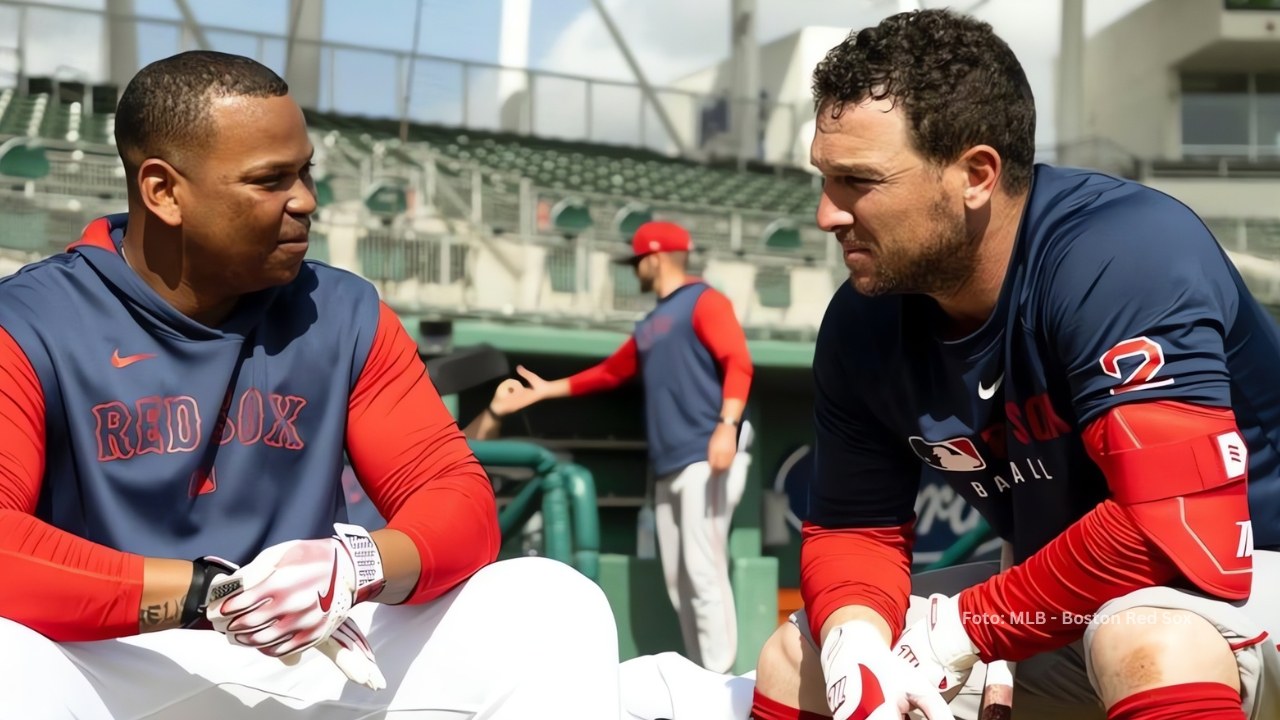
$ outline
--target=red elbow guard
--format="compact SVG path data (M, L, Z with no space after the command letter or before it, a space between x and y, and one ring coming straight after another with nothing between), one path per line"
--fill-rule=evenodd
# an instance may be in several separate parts
M1116 502L1128 509L1138 526L1198 588L1224 599L1247 599L1252 581L1252 537L1247 494L1248 449L1237 428L1232 411L1168 401L1120 405L1089 426L1084 436L1086 448L1104 473Z

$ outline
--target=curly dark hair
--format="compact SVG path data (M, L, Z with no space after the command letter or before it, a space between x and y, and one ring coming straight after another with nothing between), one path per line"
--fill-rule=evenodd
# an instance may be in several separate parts
M116 144L132 185L137 169L146 158L155 157L170 159L177 163L178 159L203 148L213 135L214 130L210 107L210 100L226 97L276 97L286 95L289 90L287 83L269 68L247 57L211 51L190 51L171 56L148 64L133 77L123 92L117 107L115 122Z
M984 22L942 8L896 14L885 19L877 26L856 31L828 53L815 69L811 83L816 111L828 110L836 118L848 103L889 98L904 109L915 149L932 162L941 166L954 161L966 150L982 143L993 147L1003 159L1002 182L1006 191L1017 194L1029 187L1034 161L1035 111L1033 94L1022 67L1009 46Z

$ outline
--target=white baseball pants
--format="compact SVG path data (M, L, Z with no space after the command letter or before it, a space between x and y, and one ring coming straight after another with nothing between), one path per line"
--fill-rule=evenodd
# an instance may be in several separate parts
M607 599L596 585L567 565L544 558L521 558L492 564L446 595L420 606L358 605L352 613L371 644L389 687L376 692L347 681L341 671L316 650L307 650L295 667L230 642L214 631L174 630L114 640L58 644L13 621L0 619L0 673L5 689L0 705L0 718L30 720L177 719L181 720L410 718L428 720L559 718L597 720L619 717L617 632Z

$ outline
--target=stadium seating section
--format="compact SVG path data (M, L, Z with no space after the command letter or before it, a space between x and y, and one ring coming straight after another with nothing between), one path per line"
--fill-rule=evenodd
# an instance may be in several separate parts
M403 310L601 326L623 327L652 305L627 268L609 264L641 222L655 218L675 220L689 228L695 242L694 269L729 296L752 336L810 339L831 292L844 275L832 242L812 224L819 180L798 169L697 163L637 148L555 140L473 129L410 124L404 143L396 121L307 112L317 152L317 195L322 208L314 228L312 257L358 271L376 283L390 303ZM1 268L62 248L92 216L124 210L123 170L113 148L115 89L31 78L22 89L0 89L0 252L9 256ZM1210 218L1210 227L1230 251L1270 259L1280 258L1280 222ZM1269 264L1245 275L1254 283L1280 295Z
M311 256L356 270L376 282L390 302L407 310L434 309L459 313L622 325L651 305L628 270L609 263L641 222L658 217L685 223L695 238L694 268L727 293L755 335L809 336L841 272L832 268L830 243L811 223L817 188L814 176L794 169L708 165L669 157L643 149L547 140L511 134L413 124L403 144L395 121L307 113L318 151L317 192L321 210ZM113 147L115 89L31 78L23 89L0 89L0 142L10 141L0 153L0 211L6 216L0 243L10 254L10 264L61 248L92 216L124 209L123 172Z

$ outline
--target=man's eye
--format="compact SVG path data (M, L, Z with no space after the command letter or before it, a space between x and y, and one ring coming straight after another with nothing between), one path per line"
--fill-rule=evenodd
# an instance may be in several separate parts
M281 181L282 177L279 173L266 176L256 179L254 184L265 185L273 185L277 184Z

